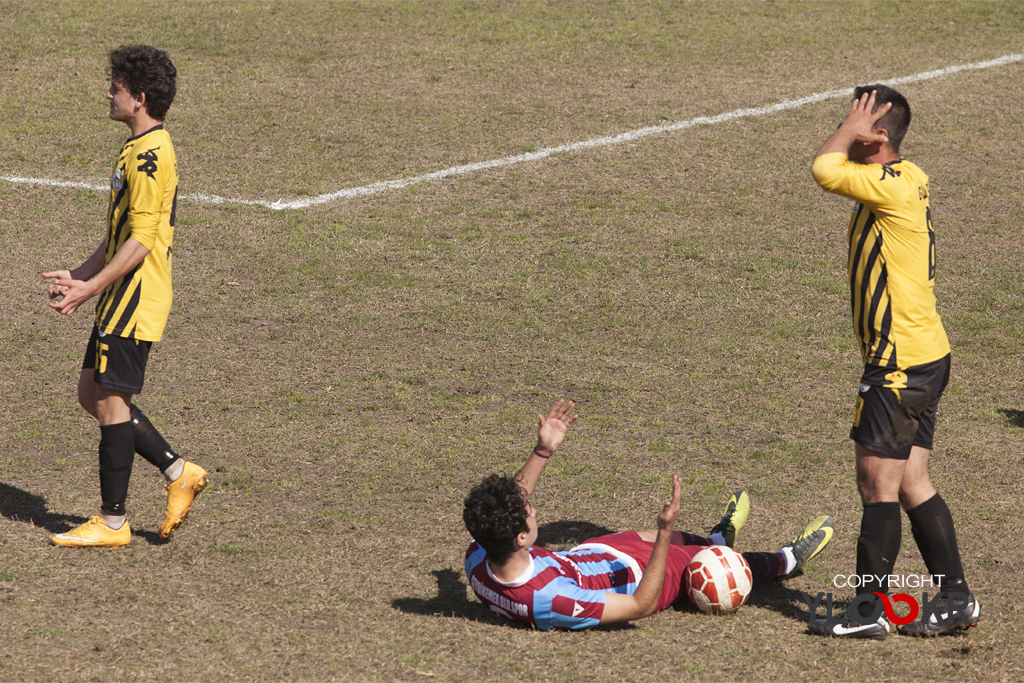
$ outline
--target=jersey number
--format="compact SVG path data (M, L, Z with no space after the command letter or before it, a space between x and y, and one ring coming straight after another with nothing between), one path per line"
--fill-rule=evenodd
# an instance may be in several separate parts
M97 340L97 356L96 361L97 368L100 374L105 373L107 362L107 351L109 350L109 346L101 341Z

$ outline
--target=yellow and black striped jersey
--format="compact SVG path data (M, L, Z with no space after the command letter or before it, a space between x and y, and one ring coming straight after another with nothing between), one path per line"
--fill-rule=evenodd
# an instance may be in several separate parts
M848 271L854 327L865 364L903 369L939 360L950 352L948 340L935 304L933 292L935 273L935 235L932 228L929 204L928 176L916 165L903 159L885 164L860 164L851 162L840 152L816 157L811 170L816 181L825 191L855 200L848 231L849 250Z
M147 341L159 341L167 321L172 301L171 261L178 183L175 152L168 134L161 125L128 140L121 150L112 178L106 242L106 264L110 261L129 238L134 238L150 250L143 262L107 287L99 297L96 310L96 325L101 333Z

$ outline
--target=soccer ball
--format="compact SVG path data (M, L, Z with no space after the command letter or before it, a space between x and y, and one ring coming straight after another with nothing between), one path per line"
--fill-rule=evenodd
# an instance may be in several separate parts
M710 546L699 552L693 557L684 574L684 583L690 600L705 613L718 614L731 613L744 604L751 591L752 585L752 575L748 564L741 554L727 546Z

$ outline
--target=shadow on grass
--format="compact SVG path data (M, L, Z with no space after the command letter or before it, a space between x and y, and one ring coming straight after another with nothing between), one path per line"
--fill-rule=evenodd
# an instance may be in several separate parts
M0 514L13 521L28 522L53 534L66 532L86 522L87 518L76 515L68 515L49 512L46 500L42 497L13 486L0 482ZM132 534L147 541L150 545L162 545L168 543L170 539L161 539L157 532L133 529Z
M558 521L538 526L538 537L536 545L545 548L550 545L578 545L589 539L614 533L614 531L592 523L574 520Z
M0 482L0 514L14 521L29 522L52 533L62 533L85 522L86 518L75 515L65 515L48 512L46 500L40 496L28 492L13 486Z
M143 530L133 527L132 530L132 535L143 539L151 545L165 545L171 542L171 538L160 538L158 533L153 531Z
M1024 411L1013 409L998 409L997 412L1003 415L1011 425L1021 428L1024 428Z
M802 598L802 592L788 587L783 582L771 581L766 584L759 586L753 590L747 604L774 611L785 617L801 623L806 627L810 616L809 608ZM836 614L835 608L839 606L837 602L833 607Z
M392 607L407 613L434 616L460 617L487 623L500 623L502 618L477 602L471 602L467 597L467 584L462 580L463 574L451 568L446 568L430 572L437 579L438 595L431 599L411 598L398 598L392 601Z

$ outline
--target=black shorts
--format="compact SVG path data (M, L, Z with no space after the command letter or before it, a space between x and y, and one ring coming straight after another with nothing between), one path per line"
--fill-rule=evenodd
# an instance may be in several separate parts
M152 342L119 337L114 335L100 335L95 325L86 349L82 370L95 369L95 381L97 385L111 390L134 394L141 393L145 376L145 371Z
M863 374L850 438L865 448L889 458L908 459L913 445L932 450L937 405L949 381L951 358L949 354L940 360L909 368L903 371L866 365Z

